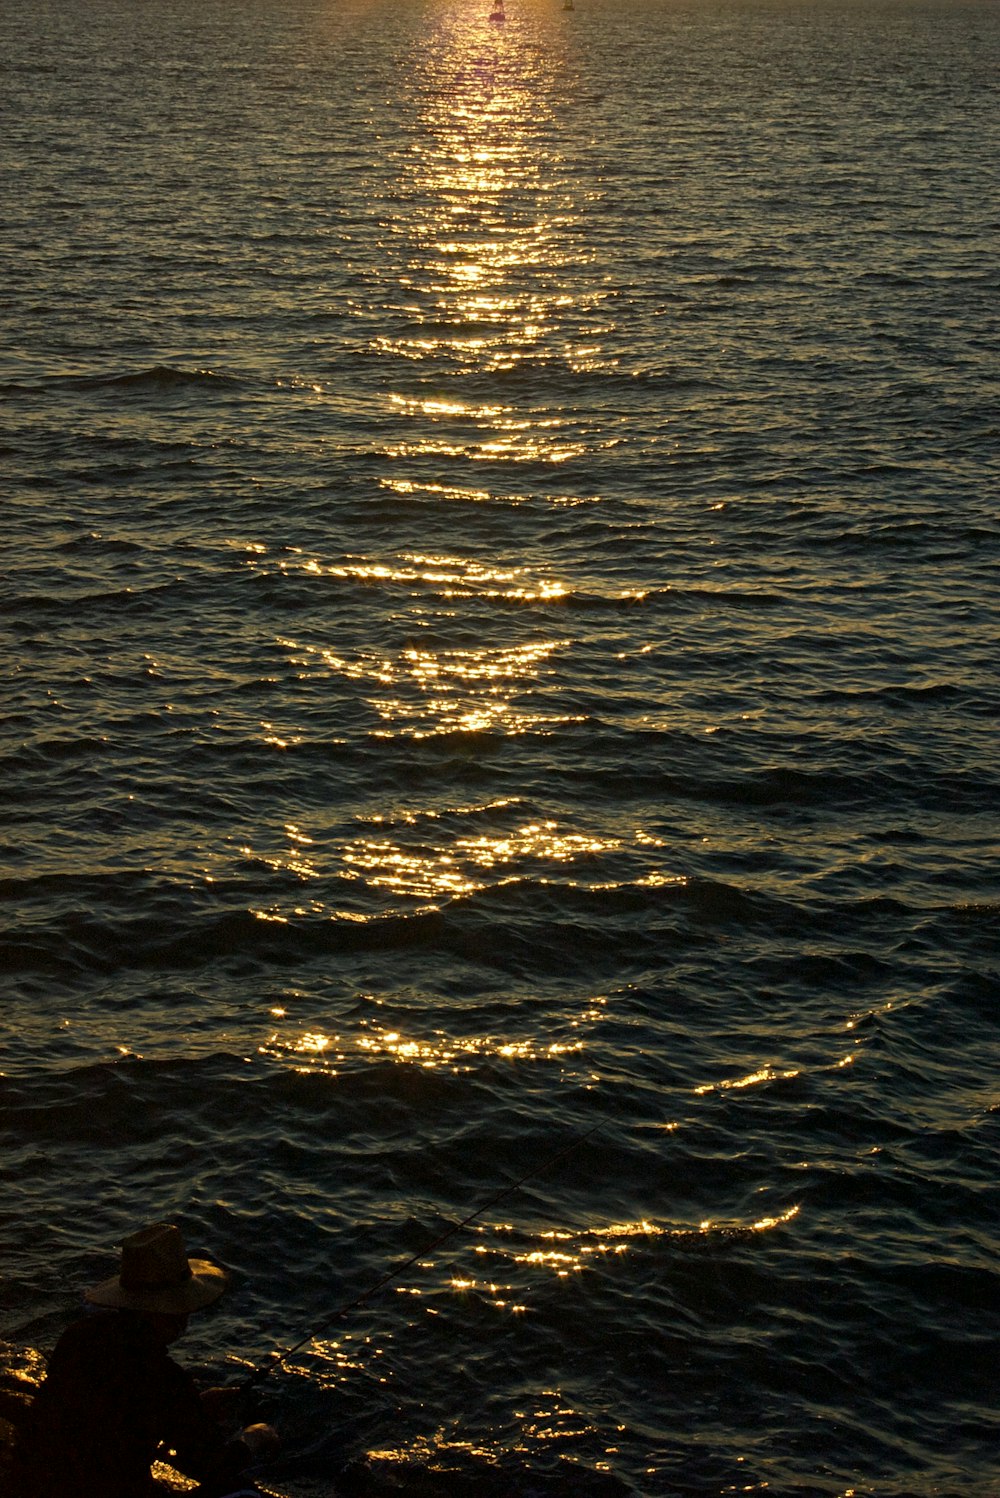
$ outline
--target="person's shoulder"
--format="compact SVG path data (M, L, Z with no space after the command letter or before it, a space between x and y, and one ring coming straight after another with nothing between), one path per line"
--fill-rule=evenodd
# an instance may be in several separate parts
M53 1353L53 1359L99 1356L103 1353L118 1353L131 1339L131 1330L128 1324L129 1319L120 1312L111 1310L88 1312L70 1323L61 1334Z
M120 1334L126 1319L120 1311L107 1309L85 1309L82 1314L69 1323L62 1334L64 1338L72 1339L98 1337Z

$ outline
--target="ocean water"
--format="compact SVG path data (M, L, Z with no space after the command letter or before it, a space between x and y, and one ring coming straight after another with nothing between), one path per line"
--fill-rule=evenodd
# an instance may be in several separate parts
M265 1479L295 1498L326 1498L345 1463L364 1492L566 1498L588 1495L995 1495L1000 1488L995 1360L1000 1319L998 1015L998 210L1000 11L995 4L754 0L509 0L506 24L490 24L487 0L38 0L0 12L0 447L4 640L0 1367L32 1371L134 1226L166 1217L234 1276L229 1296L192 1326L179 1354L217 1382L302 1342L260 1385L260 1411L284 1436Z

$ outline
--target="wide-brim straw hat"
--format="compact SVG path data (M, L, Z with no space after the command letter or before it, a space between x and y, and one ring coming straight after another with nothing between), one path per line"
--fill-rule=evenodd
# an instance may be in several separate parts
M123 1240L119 1275L85 1292L86 1299L96 1305L166 1314L184 1314L206 1307L220 1297L228 1283L225 1271L208 1261L188 1258L181 1233L174 1224L156 1223Z

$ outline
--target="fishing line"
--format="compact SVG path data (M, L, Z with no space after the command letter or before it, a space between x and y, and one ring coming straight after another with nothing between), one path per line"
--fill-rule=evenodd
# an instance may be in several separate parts
M333 1312L300 1339L280 1352L272 1354L268 1363L259 1365L251 1370L244 1382L249 1387L287 1363L288 1359L336 1322L374 1298L388 1285L492 1208L530 1181L543 1174L606 1126L609 1121L605 1119L591 1127L515 1181L504 1186L456 1224L449 1228L401 1264L390 1270L365 1291Z

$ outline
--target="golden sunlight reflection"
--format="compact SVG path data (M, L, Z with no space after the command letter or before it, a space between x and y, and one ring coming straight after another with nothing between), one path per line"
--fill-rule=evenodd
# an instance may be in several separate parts
M367 345L382 367L399 369L400 387L390 396L394 417L412 429L382 451L400 465L422 459L561 465L587 450L563 409L453 396L441 376L475 376L555 364L571 372L603 368L609 363L601 344L609 324L603 305L614 289L601 285L582 290L581 268L591 255L582 232L589 200L568 166L552 94L565 91L564 58L532 44L527 31L483 33L482 15L455 11L444 21L418 56L415 73L405 84L408 107L404 127L387 146L395 189L381 205L383 283L374 294L396 312L396 327L374 331ZM433 374L436 388L414 393L409 385ZM356 318L369 321L369 306L359 299L351 308Z
M369 887L384 888L395 894L423 900L434 900L472 893L496 882L497 873L503 878L520 878L526 864L570 867L578 861L620 852L624 845L620 839L561 830L556 822L548 819L530 822L504 833L459 836L445 846L407 846L392 838L364 837L347 843L342 851L346 877L362 878ZM589 887L594 887L594 881L583 881ZM605 881L596 887L607 888Z
M430 1069L441 1068L456 1073L471 1070L488 1056L509 1064L554 1062L558 1064L577 1063L587 1049L587 1031L605 1020L609 995L598 993L583 996L574 1012L565 1016L554 1034L550 1026L542 1032L510 1032L448 1033L441 1029L407 1032L380 1021L376 1012L382 1000L372 999L367 1011L344 1023L338 1031L295 1023L290 1014L303 996L292 991L270 1007L269 1016L275 1027L258 1051L303 1072L322 1072L335 1076L341 1068L356 1068L372 1062L387 1062Z
M445 733L501 732L510 736L528 732L550 732L572 720L568 715L520 705L511 699L522 696L549 671L549 659L566 644L561 640L535 640L512 646L427 649L411 644L391 653L362 649L349 656L322 646L283 641L296 668L304 674L323 672L368 684L370 705L383 725L372 732L390 737L402 732L419 739ZM536 598L559 598L562 585L542 584L535 590L517 588L524 597L531 591Z
M243 845L238 850L243 857L262 864L276 872L288 872L303 880L315 879L319 876L320 870L314 858L305 851L312 846L313 840L291 824L287 824L284 830L287 840L287 848L283 851L257 852L248 845Z
M474 1248L482 1272L451 1271L443 1283L450 1293L464 1299L470 1297L507 1314L522 1314L531 1308L531 1286L544 1280L569 1280L602 1262L611 1263L657 1239L672 1241L680 1248L688 1249L717 1239L746 1241L784 1226L796 1218L801 1207L797 1204L752 1220L721 1218L703 1220L695 1226L661 1225L644 1219L581 1230L551 1229L539 1233L524 1246L507 1240L518 1235L509 1223L480 1231L486 1239ZM430 1262L425 1268L432 1272L436 1266Z
M770 1066L763 1066L753 1072L715 1082L702 1084L693 1089L695 1095L705 1095L713 1093L734 1090L741 1090L775 1081L793 1080L801 1075L801 1068L781 1069ZM822 1068L825 1071L842 1069L853 1064L855 1059L852 1053Z
M530 497L519 493L507 492L498 494L489 489L467 485L452 484L398 477L383 477L378 480L381 487L403 497L429 495L438 500L449 500L467 503L484 503L501 499L505 505L513 506L530 502ZM599 502L599 496L594 494L583 495L575 493L559 494L548 491L545 502L551 507L571 507Z
M536 1059L577 1053L583 1050L583 1042L552 1042L540 1045L531 1040L501 1042L491 1037L467 1038L461 1041L431 1041L406 1039L396 1032L387 1032L375 1037L367 1037L359 1043L360 1049L372 1055L386 1055L392 1059L418 1061L423 1065L433 1067L454 1062L458 1056L469 1057L491 1054L508 1059Z
M784 1080L791 1079L799 1075L798 1069L780 1070L766 1066L752 1073L714 1083L701 1084L693 1089L696 1095L705 1095L715 1091L740 1090L771 1081L780 1079Z
M445 554L405 553L395 558L382 560L348 556L334 563L323 563L319 559L300 556L282 556L271 570L261 561L252 564L261 572L275 570L287 576L303 575L311 578L349 582L386 589L395 587L407 592L426 591L445 600L477 598L518 602L563 600L569 592L563 579L532 573L528 568L495 566L469 557ZM616 592L614 598L639 596L634 593Z
M397 1484L392 1468L398 1465L425 1471L447 1471L454 1463L455 1456L474 1457L487 1464L493 1464L513 1451L528 1456L540 1446L558 1448L558 1443L567 1442L572 1446L583 1438L598 1435L598 1427L581 1411L577 1410L561 1390L545 1388L534 1392L524 1406L514 1411L517 1429L506 1436L502 1447L485 1446L473 1440L457 1439L451 1430L440 1427L431 1435L418 1435L404 1445L374 1449L367 1453L367 1462L384 1465L389 1484L395 1492ZM597 1470L608 1470L609 1464L600 1460L594 1464ZM547 1455L558 1457L567 1455L553 1448ZM605 1455L612 1455L617 1448L607 1445ZM578 1491L571 1479L568 1491Z
M390 1376L386 1356L386 1347L377 1343L369 1333L347 1334L335 1340L324 1337L317 1337L311 1341L301 1360L291 1361L286 1366L287 1371L304 1377L317 1387L328 1389L336 1388L347 1378L363 1374L379 1383L386 1383ZM384 1341L391 1342L391 1335L383 1332Z
M401 902L426 914L450 902L530 878L540 890L548 884L595 893L685 886L688 877L661 869L645 873L631 867L636 846L653 851L662 847L661 841L636 828L621 837L568 828L551 818L526 819L519 824L491 831L473 829L456 834L439 825L447 814L424 809L418 814L401 811L388 818L378 813L354 819L364 830L318 847L312 836L286 828L287 845L257 850L247 844L238 849L245 859L295 880L285 901L251 909L252 916L261 923L286 924L303 918L363 924L384 918L387 913L384 899L374 911L356 908L349 902L328 905L326 897L331 875L343 891L351 886ZM766 1070L747 1077L696 1088L701 1093L719 1088L748 1086L781 1074ZM503 810L502 800L489 809Z
M570 1032L585 1024L593 1024L603 1015L602 1000L598 998L574 1021L569 1022L562 1037L478 1035L454 1036L437 1031L430 1035L409 1035L380 1026L370 1021L362 1022L359 1032L350 1035L328 1034L318 1031L274 1030L259 1047L259 1054L290 1062L300 1071L320 1070L335 1076L341 1068L377 1060L412 1065L427 1069L445 1069L454 1073L470 1071L479 1059L491 1056L510 1063L558 1061L582 1057L587 1043ZM271 1010L272 1018L286 1018L283 1012Z
M724 1218L703 1220L695 1227L658 1224L645 1219L615 1223L579 1231L551 1229L538 1234L539 1247L509 1251L512 1262L546 1269L561 1278L586 1268L588 1263L603 1257L628 1254L643 1240L666 1238L688 1243L695 1237L744 1237L769 1231L787 1224L799 1214L800 1206L795 1204L782 1211L766 1215L751 1221ZM504 1247L478 1246L477 1253L488 1255L508 1253Z
M459 1454L489 1463L495 1460L497 1454L490 1448L469 1440L459 1440L446 1436L443 1430L439 1430L434 1437L418 1436L406 1446L394 1447L380 1447L366 1452L366 1465L383 1464L389 1468L399 1465L433 1471L439 1469L443 1459ZM393 1480L393 1491L398 1486Z

